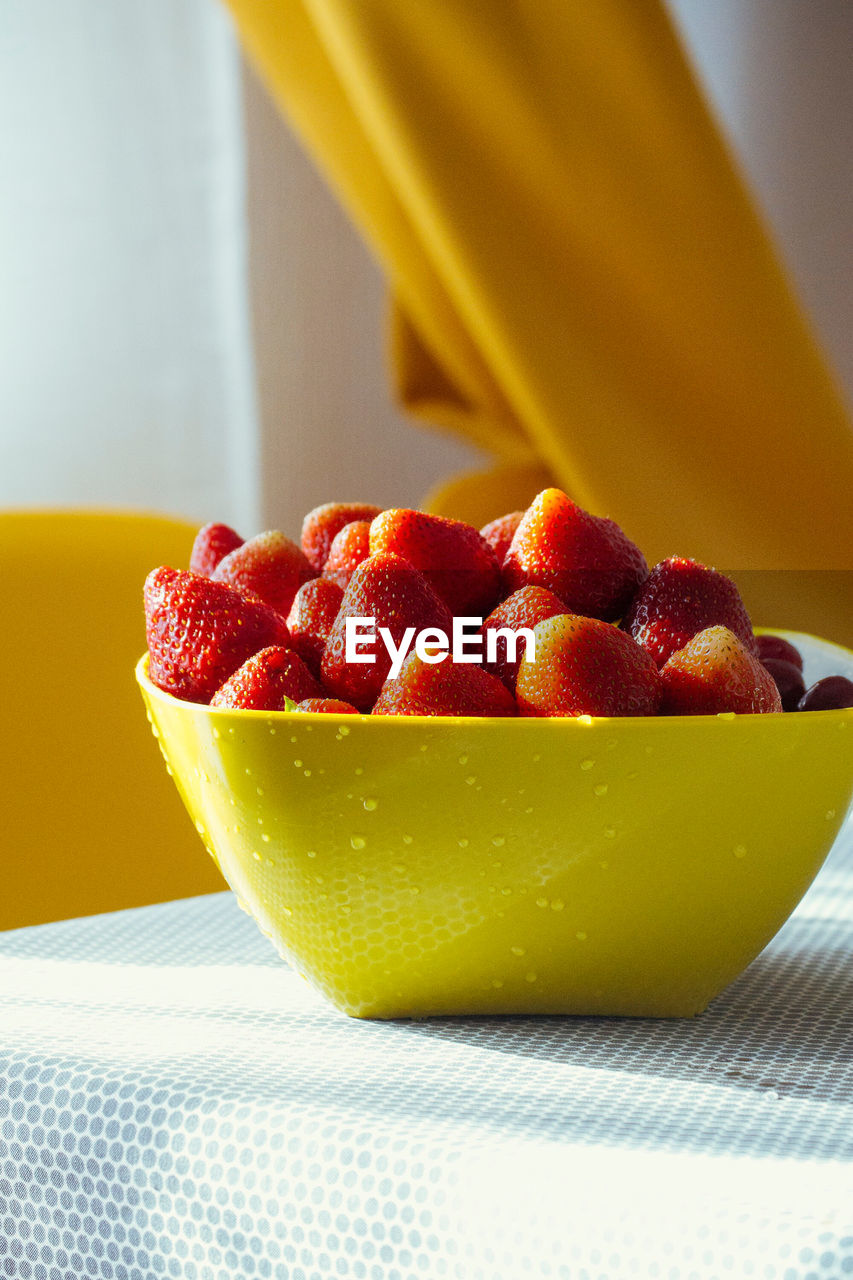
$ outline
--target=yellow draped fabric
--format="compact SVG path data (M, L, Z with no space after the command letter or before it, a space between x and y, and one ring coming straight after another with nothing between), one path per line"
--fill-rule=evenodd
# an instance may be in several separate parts
M590 510L615 517L653 560L678 551L731 570L801 570L764 586L763 621L849 635L853 622L853 434L834 385L700 93L663 6L648 0L228 0L245 44L275 97L382 261L394 295L390 343L399 393L409 410L435 424L458 430L495 457L494 473L458 479L433 498L433 508L480 522L526 502L544 483L558 483Z

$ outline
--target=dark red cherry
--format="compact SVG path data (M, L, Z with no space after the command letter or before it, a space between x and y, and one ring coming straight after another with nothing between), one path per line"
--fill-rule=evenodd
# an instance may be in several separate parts
M763 664L766 659L781 660L792 664L802 673L803 667L803 660L798 650L790 643L781 637L768 634L755 636L759 659Z
M781 697L783 711L795 711L805 692L805 686L802 674L799 668L792 663L781 659L767 658L762 660L762 664L773 678Z
M799 701L798 710L803 711L832 710L853 706L853 681L839 675L835 675L819 680L809 688Z

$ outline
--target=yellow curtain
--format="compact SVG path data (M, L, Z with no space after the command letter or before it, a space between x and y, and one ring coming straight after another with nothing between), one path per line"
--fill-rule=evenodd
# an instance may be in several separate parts
M461 432L495 457L491 474L458 478L432 497L433 508L481 522L527 501L545 483L558 483L590 510L616 518L653 560L677 551L735 571L766 571L750 587L762 600L762 621L849 636L853 623L853 433L836 390L659 0L228 0L245 45L271 91L382 262L393 293L391 348L399 395L409 410L432 423Z

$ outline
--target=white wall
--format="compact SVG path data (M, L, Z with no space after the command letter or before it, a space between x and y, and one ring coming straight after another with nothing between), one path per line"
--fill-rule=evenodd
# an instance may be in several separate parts
M404 418L392 402L385 358L386 289L379 269L249 68L244 75L248 138L248 199L255 352L261 425L261 500L264 525L298 531L304 512L324 501L358 499L384 506L417 506L434 483L456 472L483 464L483 456L449 434L435 432Z
M257 435L246 294L240 65L228 19L212 0L3 0L0 33L0 506L76 504L154 508L202 519L212 513L251 528L258 520L255 463Z

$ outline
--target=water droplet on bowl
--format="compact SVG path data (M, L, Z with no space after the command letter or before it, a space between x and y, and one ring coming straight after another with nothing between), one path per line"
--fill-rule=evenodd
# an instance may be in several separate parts
M404 834L402 837L402 842L406 845L412 845L414 838L411 834Z
M558 912L562 911L565 905L562 899L557 898L551 901L550 905L552 910Z
M467 764L469 757L464 754L459 756L458 761L459 765L463 765Z
M825 814L825 820L829 821L833 820L836 816L836 809L829 809Z
M580 766L581 770L587 771L592 769L595 765L595 761L590 758L586 758L580 762Z
M575 936L578 941L586 941L588 936L585 931L577 931Z
M342 725L338 727L338 732L341 737L345 737L350 734L350 730L348 726Z
M733 849L733 853L736 858L741 859L745 857L747 853L747 849L745 845L741 844L737 844Z
M608 784L602 783L597 785L593 788L594 794L599 797L603 796L607 794L608 788Z
M505 843L505 836L501 835L497 835L492 838L492 842L493 846L498 847L502 847Z
M265 832L261 832L261 840L266 843L270 842L271 838L269 834Z
M525 981L529 983L536 983L538 975L535 971L530 971L525 974Z
M467 785L472 786L476 783L476 776L468 776L465 780Z
M306 856L309 858L316 858L317 855L315 850L308 850Z
M603 833L604 837L608 839L612 839L616 837L617 833L615 828L611 826L604 827Z
M351 846L354 850L360 850L365 848L367 843L366 838L360 835L353 835L350 840Z
M370 813L376 810L379 802L376 798L368 797L363 800L363 808Z
M513 955L520 957L526 955L526 949L522 947L517 946L513 946L509 949Z
M467 848L469 845L469 840L463 837L458 840L458 846L463 849Z
M303 768L303 761L300 759L294 759L293 763L294 767L299 768Z
M543 908L547 908L549 905L549 900L545 897L541 896L536 898L536 903L537 907Z

